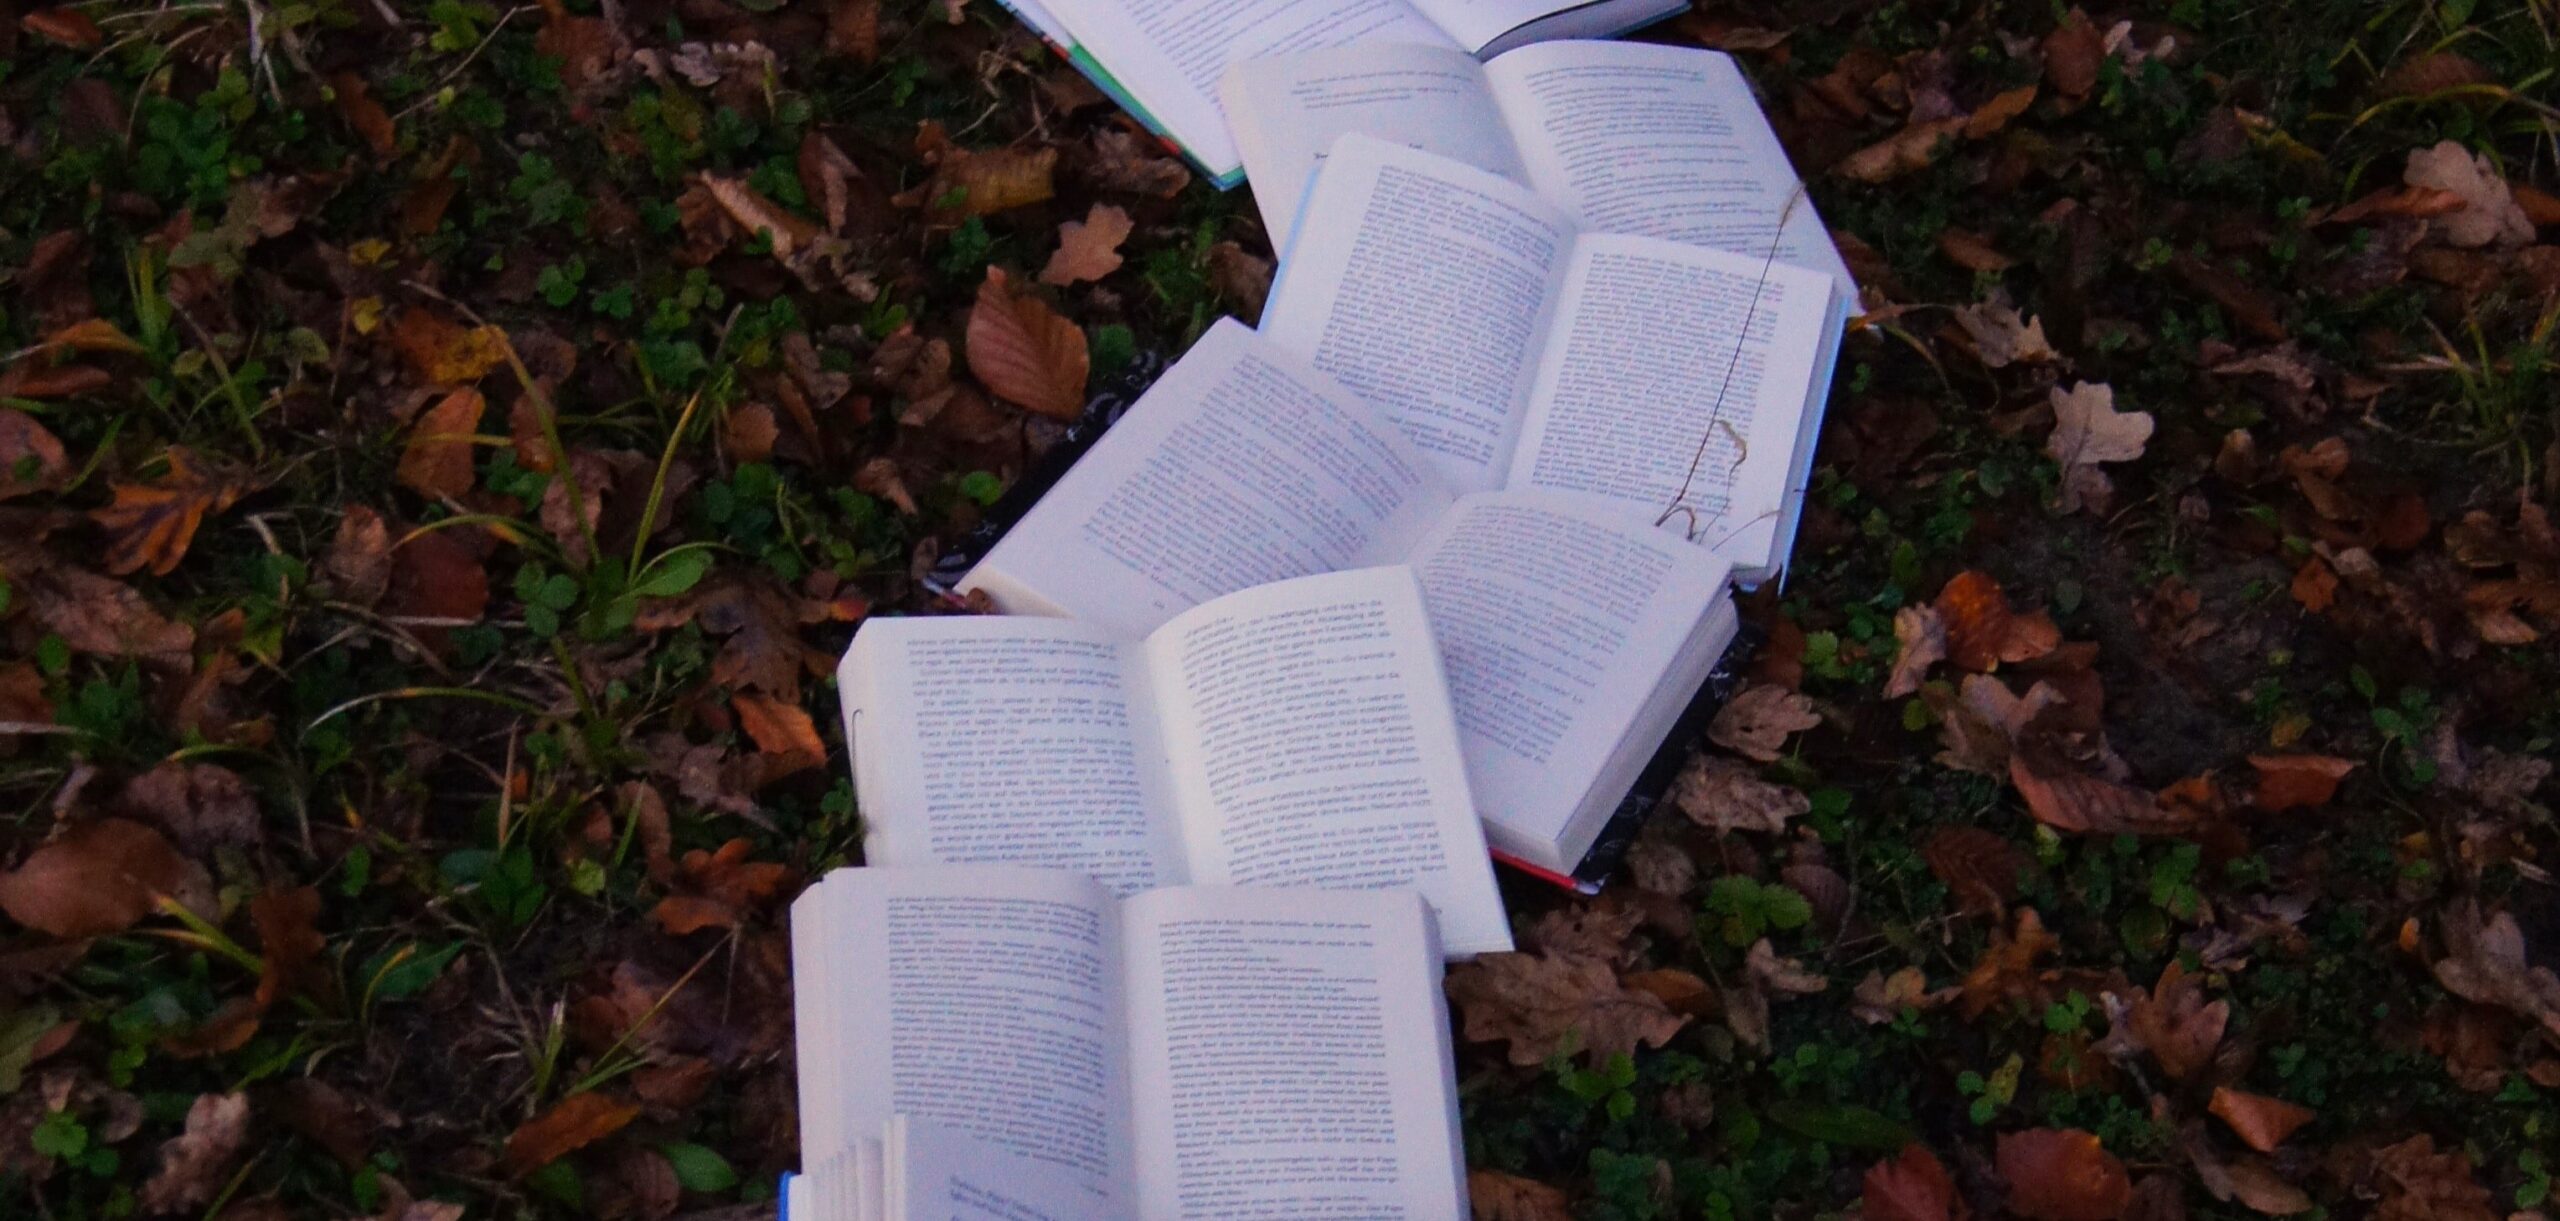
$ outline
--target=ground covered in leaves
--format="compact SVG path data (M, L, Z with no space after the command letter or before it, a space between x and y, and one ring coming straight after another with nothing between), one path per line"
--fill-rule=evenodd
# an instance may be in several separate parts
M0 1210L23 1217L754 1216L795 1154L784 905L801 883L860 851L826 664L865 615L921 607L916 577L1056 437L1091 385L1260 303L1272 257L1247 199L1203 186L986 0L432 0L0 5L0 1100ZM1594 903L1513 885L1523 950L1452 972L1468 1147L1479 1217L2098 1221L2297 1214L2474 1220L2545 1214L2560 1126L2560 936L2549 756L2560 721L2560 474L2552 376L2556 17L2547 0L2186 0L2151 6L1819 0L1706 5L1651 36L1727 48L1745 63L1869 295L1842 365L1794 580L1750 605L1770 642L1618 886Z

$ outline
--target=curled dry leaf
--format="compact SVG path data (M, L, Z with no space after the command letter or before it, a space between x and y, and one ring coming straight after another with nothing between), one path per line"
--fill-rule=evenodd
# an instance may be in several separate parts
M2066 765L2042 761L2034 751L2016 751L2011 756L2009 777L2037 821L2061 831L2099 835L2169 835L2191 830L2202 814L2193 805L2169 805L2147 790L2070 769Z
M1932 990L1927 985L1925 972L1917 966L1905 966L1888 975L1872 969L1852 992L1851 1014L1868 1025L1879 1025L1895 1021L1907 1010L1929 1011L1961 995L1961 989L1954 987Z
M377 511L366 505L349 505L344 510L323 567L337 587L339 599L368 608L380 599L387 588L391 573L391 538L388 525Z
M1996 1152L1997 1169L2010 1186L2009 1207L2032 1221L2115 1221L2124 1214L2134 1195L2123 1163L2104 1148L2097 1135L2081 1130L2037 1129L2000 1135Z
M142 1187L138 1199L144 1212L154 1214L193 1209L210 1202L228 1182L234 1162L247 1146L250 1110L246 1094L201 1094L189 1108L182 1133L161 1145L158 1169Z
M1865 1221L1964 1221L1970 1212L1938 1157L1917 1143L1905 1146L1897 1156L1873 1165L1863 1178L1861 1199Z
M36 10L25 14L19 22L21 28L31 34L79 51L95 51L104 44L104 33L97 23L76 8L66 6Z
M2003 664L2021 662L2044 656L2060 645L2060 629L2041 611L2021 615L2011 610L2002 587L1986 573L1970 569L1949 580L1932 605L1942 627L1947 658L1961 668L1985 674Z
M1472 1042L1505 1041L1512 1065L1537 1066L1570 1047L1592 1063L1601 1063L1618 1054L1631 1054L1640 1046L1660 1047L1688 1022L1652 993L1626 988L1605 962L1582 957L1498 952L1451 970L1445 991L1463 1016L1465 1037Z
M2355 760L2319 755L2251 755L2248 760L2258 775L2251 800L2259 809L2271 812L2326 805L2333 797L2341 781L2359 765Z
M1524 1177L1494 1171L1471 1169L1467 1177L1467 1189L1473 1221L1573 1221L1574 1216L1566 1193L1556 1188Z
M1967 117L1964 133L1967 138L1978 140L1994 135L2027 110L2038 95L2038 85L2028 84L2002 92L1983 104Z
M2055 360L2058 353L2052 348L2039 319L2025 319L2017 309L1998 299L1960 307L1954 311L1955 320L1973 342L1976 353L1984 367L1998 369L2014 364L2039 364Z
M2438 1153L2431 1134L2421 1133L2374 1153L2373 1164L2383 1199L2374 1215L2378 1221L2498 1221L2489 1191L2476 1181L2470 1159L2458 1149Z
M1818 726L1822 722L1810 697L1775 685L1755 685L1733 696L1717 713L1707 730L1710 740L1760 762L1773 762L1779 758L1787 736Z
M761 403L750 402L737 406L729 412L722 429L723 442L732 461L743 464L764 462L770 458L780 434L777 420L772 409Z
M2105 55L2103 35L2084 11L2075 7L2042 43L2045 77L2064 97L2076 99L2086 96L2096 85Z
M2221 1119L2250 1147L2262 1153L2271 1153L2295 1132L2316 1117L2314 1110L2284 1100L2217 1086L2210 1099L2209 1111Z
M167 760L133 779L116 795L117 810L158 826L185 852L201 855L225 846L248 847L263 842L264 834L258 804L246 782L236 773L220 765Z
M982 152L947 149L923 200L935 209L968 216L984 216L1051 199L1055 191L1055 171L1060 151L1052 145L1029 149L1008 148Z
M1741 830L1775 833L1783 831L1787 820L1809 813L1811 800L1800 790L1761 779L1748 769L1730 760L1701 755L1679 777L1674 788L1674 801L1695 822L1720 833Z
M507 1174L519 1178L555 1161L561 1156L615 1133L639 1115L640 1108L591 1091L568 1096L517 1128L506 1140L500 1159Z
M84 938L123 932L155 911L159 896L172 896L194 908L208 907L209 883L202 869L180 856L160 832L137 822L116 817L81 823L31 853L16 869L0 875L0 908L20 923L61 938Z
M418 380L432 385L457 387L475 383L506 362L509 346L505 332L494 326L466 327L438 310L426 307L414 307L403 310L389 329L388 340Z
M431 498L456 498L470 491L474 481L473 443L485 408L485 398L476 390L466 388L449 393L418 418L395 471L395 479L403 486Z
M1883 692L1885 698L1903 698L1919 690L1929 669L1947 656L1948 644L1944 617L1934 606L1915 604L1897 609L1893 625L1897 644L1897 653Z
M1035 296L1015 293L1003 269L990 266L981 285L968 322L965 351L970 370L992 392L1027 409L1061 420L1075 420L1083 409L1091 358L1083 331Z
M741 726L759 750L761 779L767 782L824 764L825 752L811 716L800 706L757 692L739 692L731 698Z
M146 568L157 576L171 572L186 553L206 513L227 510L247 489L244 485L206 471L185 447L172 446L168 451L169 470L160 482L149 485L112 483L113 502L92 512L91 516L110 537L104 564L111 573L126 574Z
M1131 234L1134 224L1125 210L1115 205L1095 203L1084 220L1061 223L1059 245L1038 277L1042 283L1058 286L1103 279L1124 263L1118 249Z
M1966 120L1962 115L1912 123L1885 139L1848 155L1832 167L1835 174L1863 183L1880 184L1931 165L1965 128Z
M353 70L341 70L330 75L327 80L340 114L377 157L387 159L396 155L398 148L397 132L393 120L381 104L370 95L369 87L363 76Z
M66 452L60 440L32 416L14 408L0 408L0 502L58 487L71 471Z
M2409 155L2403 179L2412 188L2443 191L2461 200L2462 206L2429 221L2432 230L2453 246L2467 248L2522 245L2534 241L2535 227L2488 156L2474 153L2455 140L2447 140Z
M698 180L728 219L747 235L770 234L771 253L778 260L789 266L810 250L821 235L817 224L789 211L754 189L743 179L703 173Z
M2011 929L1995 931L1984 953L1961 983L1962 1013L1969 1021L2011 999L2035 996L2041 989L2037 959L2060 949L2060 940L2046 929L2034 908L2018 908Z

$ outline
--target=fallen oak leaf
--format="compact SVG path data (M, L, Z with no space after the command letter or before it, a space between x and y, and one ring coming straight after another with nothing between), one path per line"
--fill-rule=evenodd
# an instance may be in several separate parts
M161 1145L159 1168L143 1186L138 1197L143 1212L157 1214L191 1209L213 1200L227 1183L234 1163L247 1146L250 1109L246 1093L200 1095L189 1108L182 1133Z
M1861 1199L1865 1221L1963 1221L1971 1214L1940 1160L1925 1147L1916 1143L1905 1146L1896 1157L1876 1163L1863 1176Z
M2250 1147L2262 1153L2272 1153L2295 1132L2317 1116L2312 1109L2280 1099L2235 1090L2217 1085L2210 1099L2208 1110L2221 1119Z
M1701 755L1678 777L1673 791L1676 804L1696 823L1721 833L1743 830L1776 834L1783 831L1788 820L1810 812L1810 798L1798 789L1764 780L1732 760Z
M2334 604L2341 582L2337 572L2319 556L2313 554L2300 566L2289 584L2289 593L2304 609L2314 614L2325 612Z
M387 332L388 341L419 380L436 386L459 387L475 383L506 362L510 346L504 331L494 326L467 327L433 308L418 306L402 309Z
M1961 995L1961 988L1954 987L1932 990L1927 987L1925 971L1915 966L1905 966L1888 975L1873 969L1852 991L1851 1014L1866 1025L1880 1025L1896 1021L1907 1011L1928 1012Z
M1036 297L1015 292L1002 268L989 266L966 327L965 355L973 375L994 394L1025 408L1056 419L1074 421L1082 412L1090 369L1090 352L1082 330Z
M1979 827L1946 824L1933 831L1920 852L1931 871L1950 891L1964 911L1987 914L2000 913L2019 893L2022 875L2033 866L2033 858L2001 835Z
M470 491L474 482L473 446L486 405L485 398L475 389L463 388L448 394L419 417L395 470L395 479L403 486L433 499L457 498Z
M244 485L205 471L185 447L173 446L167 452L169 470L160 484L111 483L112 502L89 515L110 535L104 566L112 573L127 574L147 568L155 575L167 575L185 555L206 513L227 510L248 488Z
M2147 1051L2169 1077L2181 1081L2210 1063L2226 1029L2231 1011L2228 1001L2205 1001L2202 979L2188 974L2174 958L2163 970L2153 989L2132 988L2130 999L2111 991L2103 994L2112 1027L2099 1048L2120 1059Z
M2045 335L2040 319L2027 319L1995 294L1995 299L1959 307L1954 312L1955 321L1973 343L1977 357L1985 367L1996 369L2015 364L2040 364L2055 360L2059 356Z
M2047 931L2035 909L2023 906L2015 913L2011 930L1994 930L1989 945L1961 983L1961 1012L1967 1020L1975 1019L2004 1001L2031 996L2041 989L2036 960L2060 949L2060 939Z
M1749 687L1726 702L1714 717L1707 732L1710 740L1756 761L1773 762L1779 758L1787 736L1818 726L1822 719L1809 696L1779 686L1762 684Z
M1118 249L1133 231L1133 222L1125 210L1115 205L1095 203L1084 221L1066 221L1059 226L1060 244L1040 273L1040 283L1064 287L1078 282L1099 280L1120 268L1124 261Z
M1497 952L1452 969L1445 990L1462 1015L1465 1037L1472 1042L1506 1041L1509 1062L1518 1066L1541 1065L1571 1046L1595 1065L1643 1046L1660 1047L1689 1022L1652 993L1626 988L1605 962L1583 957Z
M1930 668L1948 656L1947 632L1944 617L1933 605L1915 604L1902 607L1896 612L1893 625L1897 644L1897 653L1882 694L1889 699L1907 697L1920 689Z
M2340 782L2359 765L2355 760L2319 755L2250 755L2248 761L2258 774L2251 801L2259 809L2272 812L2325 805L2332 799Z
M2444 919L2445 954L2431 963L2431 971L2442 986L2463 999L2497 1007L2538 1022L2549 1034L2560 1037L2560 973L2529 962L2523 933L2514 916L2502 910L2484 920L2475 901L2467 900L2447 910Z
M510 1177L521 1178L571 1152L619 1131L640 1114L642 1108L591 1091L568 1096L517 1128L507 1137L501 1156L501 1166Z
M2069 477L2083 468L2095 475L2098 465L2141 459L2156 424L2148 412L2122 412L2115 410L2113 390L2108 384L2082 382L2066 391L2057 385L2050 394L2057 425L2047 441L2046 451L2064 470L2062 508L2065 513L2078 511L2086 498Z
M1996 1151L1996 1168L2010 1186L2009 1208L2032 1221L2114 1221L2125 1213L2133 1198L2131 1183L2122 1162L2106 1150L2097 1136L2082 1130L2037 1129L2000 1135Z

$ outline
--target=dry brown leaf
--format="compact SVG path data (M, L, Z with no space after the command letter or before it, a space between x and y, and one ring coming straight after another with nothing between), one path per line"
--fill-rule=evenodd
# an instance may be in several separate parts
M1888 138L1852 153L1834 165L1833 173L1862 183L1880 184L1929 166L1965 127L1965 117L1958 116L1913 123Z
M0 399L11 398L33 400L72 398L93 393L111 386L115 379L104 370L84 365L46 365L39 358L20 361L0 369Z
M158 1169L139 1191L139 1202L144 1213L157 1214L193 1209L209 1202L227 1185L234 1163L247 1146L250 1110L246 1093L200 1095L189 1108L182 1133L161 1145Z
M2455 52L2436 50L2422 53L2396 64L2376 82L2376 91L2384 97L2427 97L2448 90L2493 83L2494 77L2481 65Z
M759 233L769 234L773 257L789 266L808 253L821 235L817 224L789 211L750 187L745 179L703 173L698 180L731 222L751 237Z
M138 592L126 584L92 572L66 567L56 567L38 573L10 572L17 593L25 597L31 617L62 639L73 652L96 656L173 658L186 654L196 641L193 627L163 615Z
M1869 1025L1882 1025L1899 1019L1905 1010L1930 1011L1961 995L1962 989L1955 987L1932 990L1927 987L1925 971L1915 966L1905 966L1888 975L1872 969L1853 991L1850 1011L1855 1018Z
M2083 11L2075 6L2043 43L2045 78L2065 97L2075 99L2084 97L2095 87L2105 55L2103 35Z
M1963 133L1970 139L1985 139L2006 127L2009 122L2025 112L2037 96L2038 86L2030 84L2005 91L1995 96L1967 117Z
M45 349L92 354L106 353L125 354L142 354L147 350L112 322L102 318L88 318L57 329L47 334L38 346Z
M2355 760L2320 755L2251 755L2248 760L2258 775L2251 801L2261 810L2276 811L2325 805L2332 799L2340 782L2359 765Z
M240 775L221 765L168 760L132 779L115 797L116 810L157 826L185 852L201 856L224 847L253 847L265 839L258 801Z
M2448 192L2463 201L2461 209L2438 216L2429 222L2431 230L2455 247L2512 246L2533 242L2536 229L2487 155L2474 153L2455 140L2447 140L2409 155L2403 177L2410 187Z
M1470 1169L1466 1178L1472 1221L1575 1221L1568 1197L1561 1190L1534 1180L1496 1171Z
M2034 1221L2117 1221L2133 1200L2131 1184L2123 1163L2105 1149L2096 1135L2082 1130L2036 1129L2000 1135L1995 1158L2000 1175L2010 1184L2010 1210Z
M1764 780L1734 761L1701 755L1678 777L1673 799L1694 822L1723 834L1735 830L1782 833L1788 820L1810 811L1810 799L1800 790Z
M1099 280L1117 270L1124 263L1118 249L1133 231L1133 222L1124 209L1114 205L1095 203L1084 221L1065 221L1060 226L1060 243L1039 276L1041 283L1057 286Z
M2315 555L2305 560L2290 582L2289 591L2298 604L2314 614L2325 612L2334 604L2340 585L2338 574L2319 556Z
M2280 1099L2238 1091L2217 1085L2210 1099L2209 1112L2222 1119L2250 1147L2262 1153L2271 1153L2295 1132L2316 1117L2314 1110Z
M389 329L387 338L418 380L432 385L457 387L476 382L506 362L509 346L505 332L494 326L466 327L430 307L414 307L403 310Z
M2530 962L2521 928L2515 918L2505 910L2483 919L2474 901L2467 900L2447 910L2444 920L2445 955L2431 965L2437 981L2456 995L2478 1003L2495 1006L2540 1023L2547 1033L2560 1037L2560 974Z
M811 716L800 706L757 692L741 691L731 698L741 726L760 751L761 777L767 782L824 764L825 751Z
M2058 355L2050 345L2039 320L2024 319L2018 310L1997 299L1960 307L1954 311L1955 320L1973 342L1982 364L1989 368L2001 368L2020 363L2035 364L2054 360Z
M1497 952L1451 969L1445 991L1464 1019L1465 1037L1472 1042L1506 1041L1512 1065L1537 1066L1570 1047L1595 1064L1644 1046L1660 1047L1690 1020L1673 1012L1654 994L1625 988L1606 963L1583 957Z
M245 486L206 471L185 447L172 446L168 451L169 470L161 482L149 485L112 483L113 500L108 506L92 511L91 516L110 537L104 564L111 573L126 574L147 568L155 575L169 574L186 553L206 513L226 510L246 490Z
M826 48L828 54L850 58L865 66L877 61L880 51L880 0L831 0L828 10Z
M1923 603L1901 607L1896 613L1893 626L1897 644L1897 653L1882 694L1889 699L1909 696L1920 689L1930 668L1947 657L1948 645L1945 619L1935 607Z
M2052 652L2060 643L2060 630L2042 611L2021 615L2012 610L1999 583L1981 570L1968 570L1949 580L1932 604L1944 631L1946 658L1961 668L1977 672L1995 671L2000 664L2030 661Z
M327 79L340 114L378 158L389 159L398 153L397 132L392 118L379 103L371 97L368 84L360 74L352 70L342 70L331 74Z
M990 266L971 313L966 334L965 354L973 375L994 394L1042 415L1071 422L1082 413L1090 370L1090 353L1082 330L1036 297L1014 292L1003 269Z
M192 907L202 907L210 886L202 869L181 857L160 832L137 822L116 817L80 823L32 852L16 869L0 875L0 908L20 923L61 938L93 937L123 932L154 912L159 896L172 896Z
M2033 865L2033 858L2002 836L1979 827L1948 825L1936 828L1920 850L1932 873L1947 885L1962 910L1980 914L2000 914L2017 895L2023 874Z
M1052 145L1029 149L1008 148L982 152L947 149L925 199L935 210L970 216L984 216L1051 199L1055 191L1054 177L1060 151Z
M452 392L423 413L415 424L394 474L398 483L431 498L456 498L470 491L474 482L473 446L485 408L485 398L476 390L466 388Z
M2380 1205L2373 1215L2376 1221L2498 1221L2489 1191L2475 1180L2470 1159L2458 1149L2437 1153L2432 1135L2423 1132L2374 1153L2374 1168L2382 1188Z
M315 926L322 906L317 888L307 887L263 892L249 902L250 913L259 938L261 973L255 1002L261 1010L311 985L315 977L309 969L325 948L325 941Z
M1997 249L1989 237L1970 230L1949 226L1939 232L1935 242L1940 252L1958 265L1972 271L1991 273L2003 272L2016 265L2016 260Z
M2070 478L2073 472L2102 464L2137 460L2143 456L2155 422L2150 413L2116 411L2110 385L2083 382L2066 391L2057 385L2050 394L2057 425L2047 441L2046 452L2064 468L2063 511L2076 512L2087 498L2075 490Z
M2218 1199L2236 1199L2254 1211L2269 1216L2290 1216L2311 1210L2315 1203L2306 1192L2283 1179L2273 1167L2260 1158L2244 1157L2230 1162L2217 1162L2209 1172L2202 1159L2198 1159L2199 1176Z
M1708 732L1710 740L1754 760L1773 763L1780 757L1787 736L1819 726L1822 719L1808 696L1773 685L1762 684L1749 687L1728 700L1712 720Z
M0 501L58 487L71 471L63 443L34 417L15 408L0 407Z
M379 600L388 586L392 569L390 550L392 542L388 525L376 510L361 504L345 506L323 567L335 585L337 598L367 608Z
M1963 1015L1970 1021L2010 999L2032 997L2042 990L2036 960L2060 949L2059 939L2047 931L2034 908L2019 908L2009 930L1994 930L1989 946L1961 983Z
M2205 1001L2202 979L2188 974L2181 963L2173 960L2165 967L2153 989L2131 988L2130 1000L2111 992L2106 994L2113 1028L2100 1047L2111 1055L2124 1056L2147 1051L2171 1079L2182 1080L2210 1063L2227 1026L2230 1012L2228 1001Z
M510 1176L520 1178L570 1152L613 1134L639 1115L640 1108L591 1091L568 1096L516 1129L506 1140L500 1164Z
M1880 1161L1866 1172L1862 1185L1863 1221L1963 1221L1971 1213L1939 1159L1930 1150L1916 1143L1906 1146L1894 1159Z
M65 6L28 12L19 21L20 27L31 34L79 51L95 51L104 44L104 33L95 21L77 9Z
M1275 274L1275 262L1246 251L1237 241L1222 241L1212 247L1208 257L1209 279L1220 300L1226 303L1237 316L1248 321L1258 320L1264 311Z
M737 406L729 412L722 429L723 442L732 461L743 464L764 462L770 459L780 435L778 422L772 409L761 403L750 402Z
M843 234L851 218L852 183L862 177L858 169L838 145L814 128L804 136L797 157L797 170L805 195L816 208L827 232ZM870 10L876 21L877 9L876 0L872 0Z

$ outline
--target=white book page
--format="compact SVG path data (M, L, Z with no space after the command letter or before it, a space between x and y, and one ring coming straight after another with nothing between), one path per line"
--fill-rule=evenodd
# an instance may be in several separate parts
M1006 864L1062 869L1095 877L1117 895L1188 880L1148 687L1139 669L1136 646L1115 641L1091 625L1061 620L990 616L872 618L861 626L840 670L869 863L877 865Z
M1047 1166L963 1132L899 1115L890 1125L886 1156L889 1172L888 1213L901 1221L1111 1221L1113 1214L1097 1206L1097 1202L1049 1173Z
M1131 1168L1118 905L1092 881L1062 872L997 866L837 870L812 891L836 892L817 920L802 920L808 896L794 906L794 936L821 939L821 952L837 962L826 1027L800 1030L802 1047L823 1046L844 1064L840 1084L824 1099L802 1099L803 1110L833 1108L836 1132L880 1132L898 1113L961 1131L1039 1163L1047 1174L1089 1195L1105 1213L1124 1213L1130 1198Z
M1447 45L1449 37L1404 0L1054 0L1054 14L1128 93L1213 174L1225 175L1239 164L1217 96L1217 84L1229 66L1250 59L1314 49L1386 41Z
M1739 67L1722 52L1638 43L1559 40L1503 53L1486 68L1533 182L1544 195L1569 204L1586 230L1651 236L1758 257L1770 256L1832 277L1841 294L1854 304L1856 288Z
M1382 567L1309 577L1248 591L1200 607L1166 624L1145 646L1164 720L1194 878L1232 884L1356 889L1413 886L1435 907L1453 954L1507 951L1512 945L1418 584L1403 567Z
M1807 425L1807 398L1832 298L1830 282L1802 269L1646 238L1590 234L1579 241L1568 264L1555 328L1544 355L1511 485L1601 497L1733 560L1738 574L1767 568L1799 429Z
M852 1160L852 1174L848 1182L853 1191L856 1211L854 1215L861 1221L888 1221L886 1208L885 1141L879 1137L873 1136L860 1139Z
M1414 0L1417 8L1471 52L1481 54L1495 44L1505 41L1503 36L1539 20L1583 6L1583 0Z
M1428 912L1408 891L1347 894L1193 887L1154 892L1129 901L1126 922L1140 1218L1393 1218L1440 1221L1468 1216L1447 1018Z
M1003 610L1071 614L1123 639L1136 640L1184 609L1223 594L1278 580L1346 567L1380 541L1409 544L1434 520L1450 498L1413 447L1348 391L1240 323L1222 319L1167 372L961 583L962 590L987 589Z
M1385 43L1328 49L1238 63L1220 82L1220 96L1273 248L1286 252L1307 186L1339 137L1356 132L1446 156L1526 184L1527 174L1477 59L1456 47Z
M1568 870L1577 862L1558 860L1557 843L1607 758L1629 732L1649 693L1661 685L1689 631L1722 595L1730 564L1619 511L1553 493L1509 492L1463 497L1413 555L1449 681L1469 773L1493 846L1546 868Z
M1516 442L1536 355L1553 305L1553 283L1574 229L1567 215L1517 183L1444 157L1353 133L1338 140L1309 197L1299 236L1267 305L1262 331L1358 393L1429 455L1449 485L1462 493L1499 487Z

